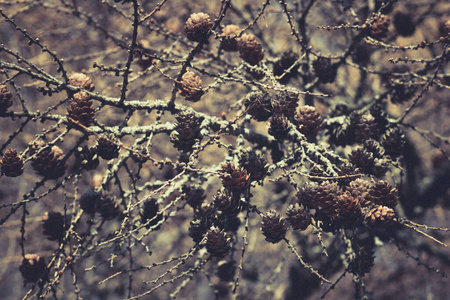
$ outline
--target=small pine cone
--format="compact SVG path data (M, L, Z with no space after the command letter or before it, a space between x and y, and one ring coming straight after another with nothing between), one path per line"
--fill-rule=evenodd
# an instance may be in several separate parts
M318 185L314 196L322 212L331 216L336 216L336 197L342 193L342 191L337 182L325 181Z
M404 12L399 12L395 13L393 23L395 27L397 32L402 36L407 37L413 35L415 31L416 27L416 25L413 20L414 19L412 15Z
M368 192L368 198L372 203L393 208L397 205L399 197L397 188L391 186L391 184L386 181L379 181L372 186Z
M273 113L272 100L268 93L258 92L253 92L248 95L245 100L244 104L247 110L247 113L251 115L255 120L260 121L267 121Z
M204 93L202 89L202 81L200 77L195 75L195 73L193 72L187 71L189 72L184 73L181 79L181 85L179 85L180 93L181 95L185 97L186 100L190 101L195 102L199 101Z
M391 95L390 99L393 104L402 104L412 99L413 98L416 91L416 87L412 86L402 85L398 84L391 87Z
M75 73L69 77L69 84L86 90L92 92L94 91L95 87L93 83L91 78L86 75L82 73Z
M311 223L311 216L309 212L303 205L300 205L297 203L293 204L292 204L288 207L286 212L287 218L293 230L306 230L307 228Z
M208 229L206 225L203 221L199 219L196 219L190 222L189 232L189 235L193 240L197 244L201 242Z
M265 240L274 244L280 242L285 236L287 231L287 227L286 220L274 210L271 210L265 214L262 219L261 226L261 230L264 236L266 237Z
M50 148L48 148L42 151L32 160L31 164L34 170L40 175L49 179L56 179L64 175L67 167L67 163L62 161L64 157L64 153L59 147L54 145ZM40 148L44 146L43 142L37 145L33 146L30 152L34 154L37 152L37 148Z
M233 195L233 193L226 189L221 189L217 194L213 196L213 202L215 206L218 210L222 211L223 214L227 216L236 216L239 212L241 207L240 206L240 200L239 196Z
M257 65L264 57L264 52L262 48L261 42L252 34L243 34L238 40L239 56L245 61L251 65Z
M298 101L299 99L297 94L286 92L280 92L275 95L275 96L273 100L272 100L275 112L283 115L289 118L293 118L297 109L298 105Z
M80 206L83 211L89 214L91 214L95 212L98 204L101 200L101 194L93 191L94 190L89 190L83 194L80 198Z
M342 177L358 174L359 170L358 168L357 168L352 164L348 162L345 163L339 166L338 175ZM346 178L342 178L338 179L338 182L340 186L348 186L350 182L351 182L356 178L354 177L350 177Z
M230 162L222 165L221 171L223 174L219 176L222 180L222 185L227 189L231 191L242 192L250 186L250 176L245 169L241 166L235 167L234 163Z
M339 225L337 220L319 211L315 211L317 212L314 215L314 219L315 219L318 225L324 232L335 233L336 233L340 226Z
M373 240L368 241L364 241L356 239L352 240L352 247L355 254L354 258L349 261L349 271L354 274L361 276L365 274L369 273L374 264L374 245Z
M116 202L115 198L109 195L103 195L97 205L96 211L100 213L102 217L106 220L111 220L121 214L121 211L118 203Z
M199 187L184 185L183 184L182 191L183 196L184 194L184 200L193 208L195 209L200 208L206 198L205 191L203 188Z
M202 138L200 131L201 131L200 124L201 126L202 119L199 119L189 112L183 111L176 116L177 123L176 124L175 129L170 136L170 140L179 151L188 152L192 151L192 148L195 143Z
M319 114L313 106L304 106L300 108L295 117L298 129L300 132L308 136L313 136L317 134L320 130L322 123L322 119Z
M0 167L1 171L5 176L10 177L16 177L22 175L24 170L23 171L24 162L22 156L17 155L17 150L12 148L10 148L5 151L5 153L3 157L0 161Z
M12 94L5 85L0 85L0 114L2 114L6 113L7 109L12 106L13 102L12 101Z
M351 162L361 170L366 173L371 173L372 168L374 160L374 158L373 154L362 147L359 146L352 150L351 154L349 156Z
M252 180L257 181L263 180L267 173L268 167L268 162L261 154L251 150L249 151L244 151L241 156L239 160L239 164L249 173Z
M210 16L202 12L198 12L200 13L195 13L191 14L188 20L186 21L184 29L188 39L192 41L201 42L207 38L207 34L213 26Z
M365 221L367 225L371 228L376 229L386 228L393 224L395 216L395 211L391 208L386 206L378 205L367 211L366 210L365 217Z
M99 164L99 161L97 153L97 149L94 147L89 147L85 145L86 146L80 147L79 146L74 154L76 158L76 164L82 168L86 170L93 170L97 168Z
M40 257L36 254L26 254L20 263L19 269L26 283L33 283L37 282L41 278L45 281L47 276L46 265L44 258Z
M217 271L217 275L222 281L229 282L234 280L234 277L237 269L236 264L234 260L227 262L224 260L220 262L219 261Z
M207 232L214 223L215 219L213 208L211 205L203 205L195 209L194 214L194 219L190 223L189 234L193 239L194 243L200 243Z
M388 160L384 158L380 159L375 157L374 162L370 173L374 175L375 177L380 178L384 177L387 171L389 171L389 160Z
M337 218L340 224L345 227L350 226L354 226L360 222L362 214L361 209L358 198L354 198L349 191L337 196L336 200L337 204L337 211L338 213Z
M439 22L439 30L442 37L448 37L450 34L450 18L447 16L442 16Z
M356 125L354 129L354 134L356 141L361 142L379 135L378 124L377 120L370 114L364 114L358 118Z
M403 155L405 142L405 137L402 132L398 127L394 127L389 129L388 130L382 137L382 142L383 146L385 149L386 154L393 158L396 158L402 155Z
M92 106L92 101L89 95L84 92L79 92L74 94L72 98L70 99L67 116L70 122L73 120L78 122L83 125L87 127L91 124L94 118L94 109Z
M277 80L282 84L286 84L290 79L291 78L296 77L298 74L298 67L296 66L294 67L281 78L278 78L283 74L299 59L299 55L298 54L291 51L287 51L282 54L282 55L280 59L274 63L273 70L273 75L278 76Z
M329 58L323 57L319 57L313 62L312 63L315 75L317 76L320 83L330 83L334 81L337 74L337 70L336 66L331 63L331 59Z
M377 141L373 139L369 138L369 139L364 140L364 149L365 149L373 154L374 158L382 158L384 154L385 151L381 144Z
M228 254L231 248L230 243L230 238L228 238L227 233L214 226L212 226L206 234L206 247L207 251L211 254L211 256L222 258Z
M350 182L348 189L347 187L347 189L351 194L353 198L358 200L362 208L363 207L367 207L372 205L373 204L368 197L368 193L371 188L371 184L367 181L360 178L358 178Z
M238 25L228 25L224 27L220 36L221 38L221 45L220 43L221 48L225 51L231 52L235 52L238 51L238 42L236 37L232 37L239 34L241 30Z
M106 160L110 160L118 157L119 156L120 146L117 145L116 140L113 135L109 134L106 136L101 136L97 141L97 149L98 155L102 158Z
M274 137L279 140L285 139L287 137L290 130L289 122L287 118L287 117L282 114L276 114L270 118L270 122L269 126L268 133Z
M152 226L154 226L160 222L163 218L162 214L158 214L159 210L159 206L156 200L154 199L150 199L146 201L145 200L141 213L141 222L142 224L146 224L146 228L148 229ZM160 228L160 226L159 225L156 229L156 230Z
M370 30L370 36L375 39L381 39L387 37L387 34L389 30L390 20L390 18L386 15L381 15L380 17L376 17L374 18L374 22L371 27Z
M318 197L316 196L319 189L319 184L315 182L307 182L301 189L300 193L299 193L298 197L301 203L302 203L310 209L314 209L318 208L319 204Z
M42 219L43 234L46 235L48 240L53 241L61 241L64 237L66 226L68 225L65 218L61 213L57 212L45 212L45 213Z

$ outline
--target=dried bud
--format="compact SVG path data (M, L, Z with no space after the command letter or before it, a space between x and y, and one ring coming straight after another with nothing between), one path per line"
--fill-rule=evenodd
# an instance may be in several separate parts
M207 34L209 30L213 27L213 23L211 21L210 16L204 13L200 12L191 14L189 18L185 24L185 32L188 39L192 41L201 42L207 38Z
M271 210L265 214L262 219L261 226L261 230L267 241L275 244L281 241L285 237L287 230L287 226L286 221L284 218L277 214L275 210Z
M194 102L198 102L204 93L202 89L202 81L199 76L196 76L195 73L191 72L187 72L183 74L182 78L182 82L180 88L180 92L182 96L185 96L185 99Z
M2 173L6 176L11 177L15 177L19 176L23 174L23 170L24 162L22 156L19 156L16 149L15 149L10 148L5 151L5 153L3 157L0 161L0 168Z

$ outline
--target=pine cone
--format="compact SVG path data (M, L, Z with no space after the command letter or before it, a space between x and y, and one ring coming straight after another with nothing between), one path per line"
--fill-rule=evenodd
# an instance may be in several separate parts
M299 59L299 55L298 54L291 51L287 51L282 54L282 55L280 59L274 63L273 70L273 75L278 76L277 80L282 84L286 84L291 78L296 77L297 77L298 73L298 67L296 66L294 67L281 78L279 77L284 73Z
M105 136L101 136L97 141L97 149L98 155L102 158L106 160L110 160L118 157L119 155L120 148L121 147L116 144L116 140L112 134L109 134Z
M94 190L89 190L83 194L80 198L80 206L83 211L89 214L91 214L95 212L97 208L98 204L101 200L101 194L93 191Z
M41 278L45 281L47 278L46 264L44 258L40 257L36 254L26 254L20 263L19 269L26 283L33 283L37 282Z
M373 139L369 138L364 140L364 149L372 153L374 158L382 158L384 154L384 149L381 144L377 141Z
M355 117L359 117L353 121L357 121L354 127L354 135L357 142L362 142L370 138L373 138L379 136L378 123L374 116L368 113L369 114L360 115L356 114Z
M82 168L86 170L92 170L97 168L99 164L99 161L97 153L97 149L94 147L89 147L85 145L86 146L80 147L79 146L74 154L76 158L76 164Z
M299 99L297 94L286 92L280 92L275 95L275 96L272 101L274 107L274 111L279 114L282 114L288 118L293 118L295 115L298 105L298 103Z
M101 198L97 205L96 211L100 213L102 217L106 220L111 220L121 214L121 211L119 205L116 201L115 198L109 195L105 194Z
M81 124L87 127L91 124L94 118L94 109L92 106L92 101L89 95L84 92L79 92L74 94L69 103L68 111L67 116L70 123L72 120L77 121Z
M388 85L391 89L391 95L390 99L393 104L402 104L412 99L413 98L416 91L416 87L412 86L408 86L403 84L397 84L393 85Z
M320 83L330 83L334 81L337 74L337 70L336 66L331 63L331 59L324 57L318 57L312 64L314 71L315 75L317 76Z
M194 210L194 219L190 222L189 233L195 243L200 243L207 232L211 227L216 219L215 218L213 208L209 205L204 205Z
M227 255L231 248L230 243L230 239L225 232L220 230L216 226L212 226L206 234L206 248L209 253L213 256L221 258Z
M410 14L404 12L399 12L395 13L393 23L395 27L397 32L402 36L407 37L413 35L415 31L416 27L413 16Z
M387 34L389 30L390 20L389 16L384 15L379 16L381 17L376 17L374 18L374 22L371 27L370 30L370 36L374 38L375 39L381 39L387 37Z
M349 186L347 189L351 194L353 198L358 200L362 208L363 207L367 207L372 205L373 204L368 197L368 193L371 187L371 183L367 181L360 178L358 178L351 182L350 182Z
M365 173L371 173L372 168L373 166L374 158L373 154L362 147L359 146L352 150L351 155L350 153L349 157L352 163Z
M261 43L254 35L250 34L243 34L238 40L239 56L245 61L251 65L257 65L264 57L264 52Z
M203 188L197 186L193 186L183 185L182 189L182 193L184 196L184 200L194 209L200 208L206 198L205 191Z
M359 173L359 169L352 164L348 162L346 162L339 166L338 175L342 177L352 175L358 174ZM338 179L338 184L341 186L348 186L350 182L351 182L356 178L354 177L350 177L346 178L342 178Z
M17 150L15 149L10 148L5 151L5 153L3 157L0 161L0 167L1 171L5 176L10 177L16 177L22 175L24 170L23 171L24 162L22 156L17 155Z
M95 88L91 78L86 75L82 73L73 73L69 78L69 84L86 90L90 92L93 92Z
M405 137L402 132L398 127L394 127L389 129L388 130L384 135L382 138L382 143L385 149L386 154L393 158L396 158L402 155L403 155L405 142Z
M234 163L231 162L223 164L221 171L223 174L219 176L222 180L222 185L227 189L231 191L242 192L250 186L250 176L245 169L241 166L235 167Z
M384 177L387 171L389 171L389 160L388 160L384 158L380 159L375 157L374 162L370 173L374 175L375 177L380 178Z
M320 130L322 123L322 119L319 114L314 107L310 106L304 106L299 109L296 115L296 121L298 130L302 133L308 136L313 136L317 134Z
M68 225L65 218L61 213L57 212L45 212L45 213L42 219L43 234L47 236L47 239L51 241L60 241L64 238L65 230Z
M280 242L285 237L287 230L287 226L286 221L284 218L277 214L275 210L271 210L265 214L262 219L261 226L261 230L264 236L266 237L265 240L274 244Z
M252 150L244 151L241 155L239 162L240 165L249 173L252 180L257 181L263 180L267 173L268 167L268 163L266 159L258 152L258 153Z
M245 100L244 104L247 110L247 113L251 115L255 120L260 121L267 121L273 113L272 100L269 94L264 92L253 92L248 95Z
M361 276L365 274L369 273L374 264L374 244L373 239L369 239L365 241L361 240L355 238L352 242L352 247L356 257L349 261L349 271L354 274Z
M269 130L268 128L268 133L273 136L278 140L282 140L286 138L287 137L290 130L289 122L287 118L284 115L280 114L276 114L270 119Z
M217 194L213 196L213 202L215 206L218 210L222 211L223 214L227 216L236 216L239 212L241 207L240 206L240 200L239 196L233 195L234 194L230 191L226 189L221 189L223 190L219 190Z
M329 216L325 214L320 211L316 211L314 215L314 219L315 219L318 225L324 232L335 233L337 232L340 227L338 222L336 219Z
M392 208L385 206L379 205L369 210L365 213L365 221L367 225L371 228L376 229L386 228L393 224L395 216L395 212Z
M324 181L320 185L315 183L307 183L302 189L299 196L299 200L307 206L308 208L313 209L320 207L322 212L327 213L325 214L335 215L335 200L338 195L342 193L341 189L336 182Z
M62 161L64 157L64 153L59 147L54 145L50 148L48 148L42 151L32 160L31 164L34 170L40 175L49 179L56 179L64 175L67 167L67 163ZM31 152L32 154L36 153L38 148L44 147L44 143L41 142L31 148Z
M241 29L236 25L228 25L224 27L220 36L221 38L221 47L224 51L233 52L238 51L238 41L236 37L232 37L240 33Z
M207 38L207 34L213 26L210 16L202 12L198 12L200 13L195 13L191 14L188 20L186 21L184 29L188 39L192 41L201 42Z
M12 94L5 85L0 85L0 114L2 114L6 113L7 109L12 106L13 102L12 101Z
M159 206L156 200L154 199L150 199L144 202L141 214L141 223L147 225L145 225L147 229L159 223L163 218L162 214L158 214L159 212ZM160 228L160 224L156 229L154 230L158 230Z
M337 218L340 224L345 227L352 226L352 227L356 225L360 222L362 214L361 209L359 202L357 198L352 197L351 193L347 191L342 194L337 196L336 200L337 204Z
M367 196L370 201L375 204L389 207L393 208L397 205L399 196L398 195L398 190L386 181L379 181L374 184L369 191Z
M311 223L311 216L307 209L302 205L295 203L296 204L292 204L288 207L286 212L287 218L293 230L306 230L307 228Z
M170 136L170 140L179 151L188 152L192 151L192 148L195 143L202 138L200 133L201 129L200 127L202 120L195 117L195 115L187 111L184 111L179 113L176 117L177 121L175 129Z
M202 89L202 81L200 77L195 75L195 73L190 71L185 73L184 73L181 79L182 79L181 85L179 86L180 92L181 95L185 97L185 99L194 102L198 102L204 93Z

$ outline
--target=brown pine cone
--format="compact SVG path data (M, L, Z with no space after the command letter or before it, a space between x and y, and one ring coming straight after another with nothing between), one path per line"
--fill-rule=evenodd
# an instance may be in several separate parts
M222 185L227 189L231 191L242 192L250 186L250 176L245 169L241 166L235 167L234 163L230 162L222 165L221 173L220 177L222 180Z
M371 183L367 181L360 178L358 178L351 182L350 183L348 188L347 186L347 191L349 191L354 199L357 199L362 207L367 207L372 205L373 204L368 197L368 193L371 187Z
M230 243L230 238L228 238L227 233L214 226L212 226L206 234L206 247L207 251L211 254L211 256L222 258L228 254L231 248Z
M320 130L322 123L322 119L319 114L314 107L310 106L302 106L296 114L295 118L297 125L298 130L302 133L308 136L313 136L317 134Z
M403 155L405 142L405 137L399 127L394 127L389 129L388 129L386 133L383 135L382 140L382 144L385 150L386 154L395 159L396 158L402 155Z
M48 148L42 151L32 160L31 164L34 170L40 175L49 179L56 179L64 175L67 168L67 162L63 162L64 154L62 150L57 146L55 145L50 148ZM33 154L37 152L39 148L43 148L45 143L41 142L32 147L30 152Z
M358 118L354 127L354 136L357 142L363 142L370 138L373 138L379 136L378 123L374 116L369 113L366 114L360 115L354 115Z
M250 174L252 180L258 181L263 180L267 173L268 167L268 163L266 159L258 152L251 150L247 150L242 153L239 160L239 164Z
M211 227L216 220L213 209L211 205L204 205L194 210L194 219L190 223L189 232L189 236L192 237L195 243L200 243L204 237L204 236Z
M274 137L279 140L283 140L287 137L290 130L289 122L287 118L287 117L282 114L276 114L270 118L269 128L268 129L268 133Z
M89 147L85 145L86 146L80 147L78 147L74 154L76 158L76 165L86 170L92 170L97 168L99 164L99 161L97 153L97 149L94 147Z
M351 193L347 191L342 194L337 196L336 200L337 204L337 218L340 224L345 227L350 226L355 226L360 222L362 214L361 209L359 202L357 198L352 197Z
M379 181L374 184L369 191L367 196L370 201L375 204L389 207L393 208L397 205L399 196L398 195L398 190L386 181Z
M335 215L335 202L336 197L342 193L341 189L336 182L324 181L320 185L315 183L308 183L303 187L299 196L299 200L311 209L320 207L320 210L326 214Z
M373 240L367 240L365 241L357 239L353 239L352 242L352 246L355 256L349 262L349 271L354 274L361 276L365 274L369 273L374 264L374 258L375 260L374 253L374 245Z
M97 204L96 211L100 213L102 217L106 220L111 220L121 214L121 211L119 205L114 197L107 194L106 194L102 196L100 200Z
M236 25L228 25L224 27L220 36L221 37L221 41L220 45L221 47L224 51L233 52L238 51L238 42L236 37L232 37L240 33L240 28Z
M116 140L112 134L108 134L105 136L100 136L100 137L97 141L97 152L100 157L106 160L110 160L119 157L120 147L121 146L117 145Z
M80 206L83 211L89 214L91 214L95 212L97 208L98 204L101 200L101 194L96 192L92 190L89 190L80 196Z
M265 214L262 219L261 226L261 230L264 236L266 237L265 240L274 244L280 242L285 236L287 231L287 227L286 220L274 210L271 210Z
M386 15L381 15L380 17L376 17L374 18L374 22L371 27L370 30L370 36L375 39L381 39L387 37L387 34L389 30L390 20L390 18Z
M371 138L367 138L369 139L364 139L364 147L365 149L373 154L374 158L382 158L384 154L384 149L381 144L377 141Z
M389 169L390 163L388 159L384 158L378 159L380 158L375 158L374 161L372 168L370 173L374 175L375 177L380 178L384 177L387 171L389 171Z
M282 55L280 59L274 63L273 69L273 73L281 84L286 84L291 78L296 77L297 77L298 73L298 65L294 67L281 78L279 77L284 73L299 59L299 55L298 54L291 51L287 51L282 54Z
M64 238L65 230L68 225L65 218L61 213L57 212L45 212L45 213L42 219L43 234L46 235L48 240L53 241L60 241Z
M177 122L174 130L170 136L170 140L179 151L188 152L192 151L192 148L195 143L202 138L200 131L201 131L200 124L201 126L202 119L197 118L195 115L187 111L184 111L179 113L176 117Z
M86 75L82 73L73 73L69 78L69 84L86 90L92 92L94 91L95 87L93 83L91 78Z
M12 94L5 85L0 85L0 114L6 113L7 109L12 106L13 102L12 101Z
M47 279L46 264L44 258L40 257L36 254L26 254L20 263L19 269L26 283L33 283L37 282L41 277L44 281Z
M151 226L154 226L160 222L163 218L162 214L158 214L159 212L159 206L156 200L154 199L150 199L144 202L141 214L141 223L147 225L145 225L148 230ZM159 229L160 227L159 225L155 230Z
M226 189L221 189L223 190L219 190L217 194L213 196L213 202L215 206L218 210L222 211L223 214L227 216L236 216L239 212L241 207L240 206L240 200L239 196L233 195L234 194L230 191Z
M352 150L352 151L350 155L349 156L351 162L363 172L366 173L371 173L373 165L374 159L374 158L373 154L362 147L360 146L359 146Z
M267 121L273 113L272 100L269 94L264 92L251 92L245 99L244 104L247 110L247 113L251 115L256 121Z
M188 39L192 41L201 42L207 38L207 34L213 26L210 16L202 12L198 12L200 13L195 13L191 14L188 20L186 21L184 29Z
M303 205L300 205L297 203L293 204L292 204L288 207L286 212L287 218L293 230L306 230L307 228L311 223L311 216L309 212Z
M206 199L205 191L203 188L196 186L183 185L182 190L182 195L184 195L184 201L188 203L193 209L196 209L200 207L204 204L204 200Z
M367 225L371 228L376 229L386 228L393 224L395 216L395 211L391 208L386 206L378 205L369 210L365 213L365 221Z
M239 56L245 61L251 65L257 65L264 57L264 52L262 48L261 42L252 34L243 34L238 40Z
M293 118L295 115L298 105L298 103L299 99L297 94L286 92L280 92L275 95L275 96L272 101L272 104L276 113L280 113L289 118Z
M322 57L318 57L312 64L314 72L318 79L320 83L330 83L334 81L337 74L337 70L336 66L331 63L331 59L330 58Z
M69 122L73 120L78 122L83 125L87 127L91 124L94 118L94 109L92 106L92 101L89 95L84 92L75 93L71 99L70 98L67 116L69 120Z
M16 177L22 175L24 170L23 171L24 162L22 156L17 155L17 150L12 148L10 148L5 151L5 153L3 157L0 161L0 169L3 174L8 177Z
M195 73L193 72L187 71L189 72L184 73L182 77L181 85L179 85L180 93L181 95L185 97L186 100L190 101L195 102L199 101L204 93L202 89L202 81L200 77L195 75Z

